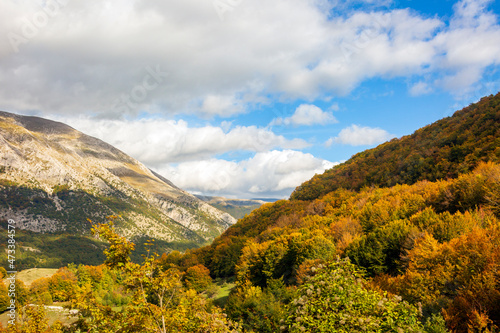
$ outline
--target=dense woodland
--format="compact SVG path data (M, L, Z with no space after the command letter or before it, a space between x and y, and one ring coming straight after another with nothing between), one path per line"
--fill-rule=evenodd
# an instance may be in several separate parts
M114 232L113 224L94 224L93 232L109 242L103 264L98 266L67 265L52 277L35 281L28 290L19 283L19 306L23 310L17 332L440 332L498 332L500 328L500 105L500 95L488 97L448 118L426 127L409 136L357 155L344 164L314 178L297 189L291 199L265 205L243 218L210 245L199 249L158 255L147 251L141 264L130 261L135 245ZM66 301L72 309L79 309L72 326L56 322L50 328L43 308L24 304L50 304L55 301ZM227 299L217 298L217 283L235 283ZM6 290L0 290L0 310L5 309Z
M358 190L365 186L372 186L389 187L398 184L413 184L418 181L424 180L433 181L454 178L461 174L470 172L482 161L500 162L500 115L499 111L500 95L492 96L486 97L456 113L451 117L445 118L418 130L414 134L397 139L392 140L373 149L364 151L354 156L346 162L327 171L323 174L317 175L297 188L290 198L298 200L313 200L339 188Z

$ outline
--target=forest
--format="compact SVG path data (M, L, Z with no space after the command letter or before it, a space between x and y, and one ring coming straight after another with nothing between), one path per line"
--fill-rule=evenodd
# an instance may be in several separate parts
M422 128L410 135L384 143L373 149L367 150L355 155L345 163L326 171L323 175L317 175L297 188L291 196L291 199L306 200L313 200L339 188L359 190L364 186L374 186L389 187L398 184L412 184L422 180L435 181L441 179L455 178L461 174L470 172L482 161L488 161L499 162L500 156L499 110L500 98L498 94L494 96L484 97L478 102L456 112L453 116L442 119L432 124Z
M142 261L133 261L130 256L138 246L115 232L112 215L106 223L92 223L93 234L108 242L101 265L67 265L51 277L37 280L28 287L17 281L20 322L8 332L373 332L499 332L500 325L500 95L485 98L450 117L428 126L407 137L387 143L358 155L297 188L290 199L264 205L238 221L210 245L197 249L156 254L152 242L145 240ZM70 324L57 321L50 324L43 306L62 301L69 308L78 310ZM7 290L0 284L0 312L7 308ZM221 297L220 285L232 286L229 296Z

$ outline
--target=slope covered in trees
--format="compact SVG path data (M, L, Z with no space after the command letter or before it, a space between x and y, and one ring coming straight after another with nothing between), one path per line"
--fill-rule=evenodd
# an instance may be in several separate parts
M262 332L275 332L283 319L285 331L300 332L301 328L315 327L325 321L337 325L343 320L355 331L360 331L362 327L371 327L370 332L378 332L375 327L385 327L381 331L398 332L398 328L417 327L417 331L444 332L444 322L452 332L467 332L471 330L492 331L500 326L499 310L500 298L500 236L500 166L493 163L482 163L472 172L451 180L434 182L422 181L412 185L399 185L389 188L368 188L358 191L338 189L314 201L283 201L263 207L242 220L214 242L212 246L193 251L177 258L172 254L162 259L184 270L195 263L207 266L213 277L235 277L236 287L228 300L226 311L234 320L243 319L246 329ZM383 308L376 307L380 301L393 309L407 313L402 318L412 319L418 309L420 323L402 322L388 329L384 320ZM341 270L325 270L337 257L350 259L350 263L341 264ZM339 308L347 318L328 317L327 313L337 313ZM348 284L354 289L346 295L337 292ZM365 325L359 325L358 319L375 321ZM322 278L310 279L318 272L322 272ZM350 285L350 279L360 284L356 287ZM303 316L297 315L296 310L303 311Z
M355 155L350 160L327 171L323 174L317 175L297 188L291 196L291 200L313 200L339 188L358 190L365 186L372 186L389 187L398 184L413 184L418 181L423 180L435 181L441 179L455 178L459 175L472 171L481 161L500 161L500 93L495 96L485 97L478 102L458 111L451 117L445 118L418 130L414 134L390 141L370 150L365 151Z

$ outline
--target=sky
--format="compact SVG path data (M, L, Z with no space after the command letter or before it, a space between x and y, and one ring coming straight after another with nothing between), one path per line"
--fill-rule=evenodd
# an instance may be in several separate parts
M89 1L79 0L0 0L0 110L62 121L81 131L110 143L191 193L239 198L286 198L301 183L362 151L394 138L399 138L500 90L500 3L492 0L344 0L142 0Z

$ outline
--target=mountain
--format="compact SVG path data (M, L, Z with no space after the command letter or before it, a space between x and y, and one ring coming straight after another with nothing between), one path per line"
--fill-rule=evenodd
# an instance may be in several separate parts
M275 199L266 199L266 201L259 199L230 199L222 197L207 196L201 195L196 195L196 197L221 210L228 213L235 218L239 219L250 213L264 204L268 202L273 202L278 200Z
M373 149L364 151L354 156L350 160L314 177L297 188L291 195L292 200L313 200L339 188L358 190L365 186L373 186L388 187L398 184L413 184L421 180L434 181L440 179L454 178L460 175L471 171L482 161L500 162L500 93L495 96L484 97L477 103L456 112L452 117L448 117L420 129L411 135L392 140Z
M91 225L86 219L101 223L108 215L119 215L116 224L120 233L130 239L148 237L172 243L205 244L219 235L236 221L232 216L215 208L192 195L180 189L166 179L150 170L141 163L105 142L82 133L64 124L37 117L22 116L0 111L0 219L15 219L17 228L40 233L67 233L75 235L88 235Z

